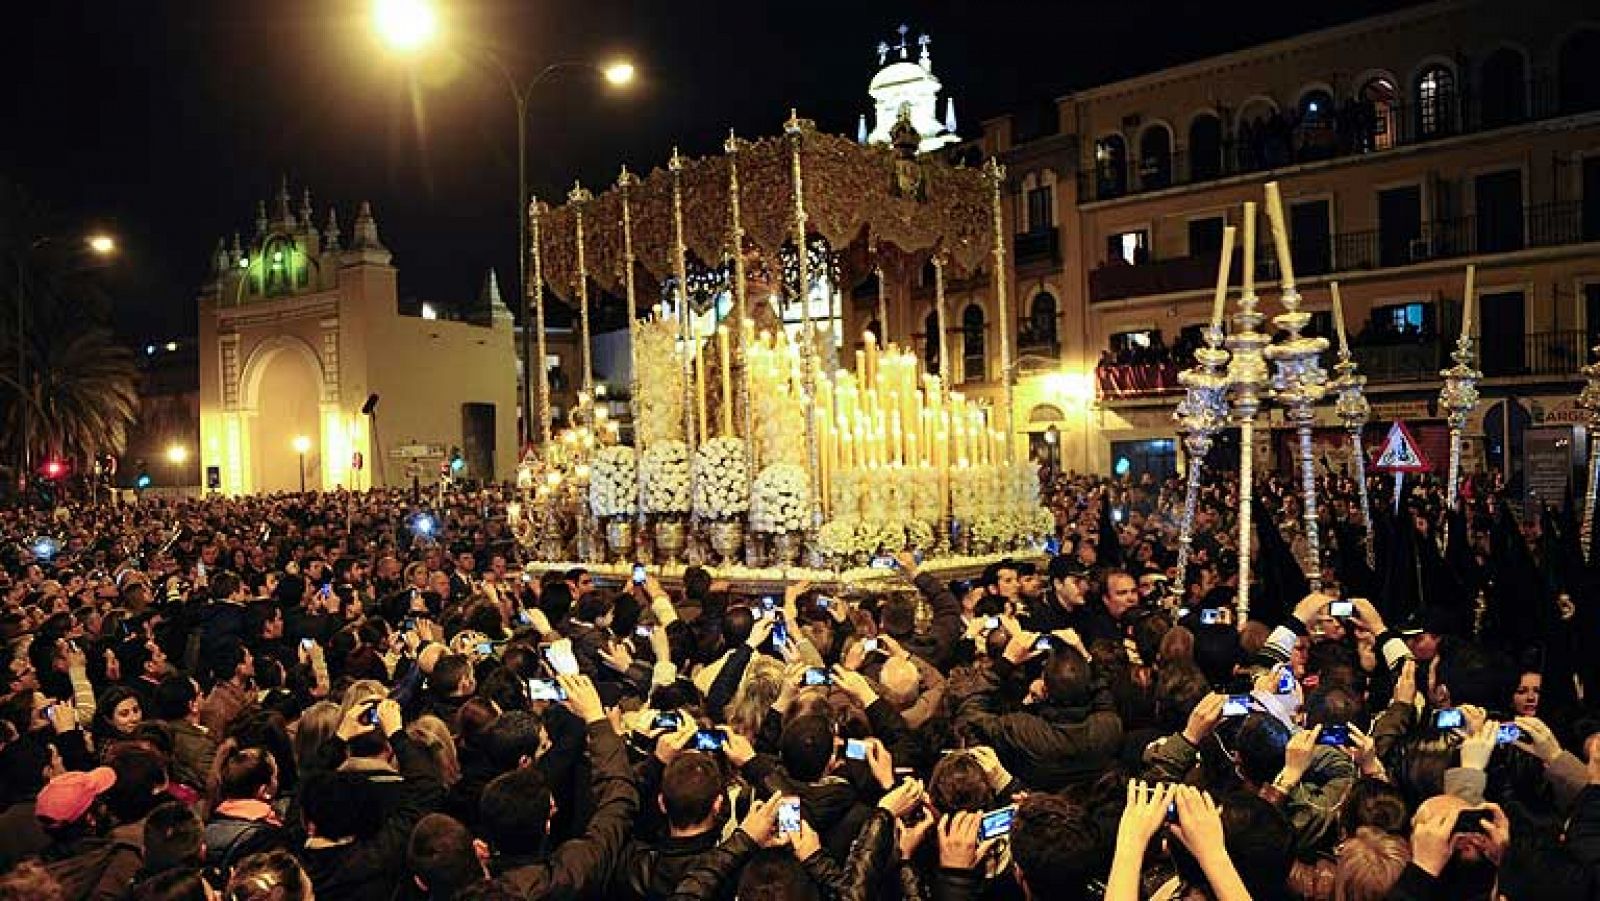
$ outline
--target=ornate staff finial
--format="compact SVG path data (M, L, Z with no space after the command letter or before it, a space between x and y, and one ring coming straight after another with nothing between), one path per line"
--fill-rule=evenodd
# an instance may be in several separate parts
M621 167L617 182L618 188L629 188L638 185L638 179L631 172L624 163Z
M577 204L584 204L594 199L593 195L581 185L581 182L575 180L573 188L569 192L567 198L570 203Z

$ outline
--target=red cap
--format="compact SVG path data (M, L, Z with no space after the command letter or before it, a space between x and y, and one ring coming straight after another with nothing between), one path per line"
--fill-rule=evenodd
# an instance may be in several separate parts
M76 821L88 811L97 797L116 784L116 773L110 767L100 767L87 772L67 772L52 779L39 793L35 806L35 813L38 818L57 823L68 823Z

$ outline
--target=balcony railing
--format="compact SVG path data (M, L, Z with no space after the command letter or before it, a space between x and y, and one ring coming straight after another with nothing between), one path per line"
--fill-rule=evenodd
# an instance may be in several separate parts
M1600 201L1551 203L1528 206L1504 216L1466 216L1423 223L1416 229L1372 229L1319 236L1307 235L1291 237L1290 250L1299 277L1398 267L1438 260L1600 240ZM1215 285L1216 257L1181 257L1142 264L1103 266L1089 273L1091 302L1205 289ZM1256 278L1275 281L1279 275L1275 252L1269 240L1256 248ZM1242 250L1235 250L1231 278L1234 285L1242 281Z
M1036 229L1016 235L1014 240L1016 264L1020 266L1038 262L1058 263L1060 259L1058 229L1053 227Z
M1563 104L1553 81L1540 78L1509 85L1507 89L1474 95L1458 91L1446 93L1430 104L1402 103L1383 106L1352 101L1314 125L1297 124L1281 119L1255 119L1214 147L1211 153L1199 153L1192 143L1171 153L1169 165L1161 165L1159 156L1139 156L1139 147L1130 145L1121 169L1109 169L1092 158L1084 162L1078 175L1079 202L1093 202L1316 161L1377 153L1394 148L1582 112L1573 101ZM1231 121L1222 133L1234 132Z

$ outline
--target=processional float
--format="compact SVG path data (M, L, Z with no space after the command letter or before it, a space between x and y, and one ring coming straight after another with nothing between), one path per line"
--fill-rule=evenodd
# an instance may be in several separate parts
M951 362L944 330L947 275L970 287L987 277L1000 323L1009 323L1001 200L1004 171L995 161L973 170L914 154L919 138L906 120L896 127L894 147L868 146L817 132L810 122L791 114L780 135L751 142L728 137L722 156L691 160L674 153L666 168L640 177L624 170L614 188L596 195L576 186L561 207L530 204L529 301L543 357L545 290L575 307L583 335L583 389L564 429L552 435L545 379L539 391L543 444L519 469L520 496L510 516L516 537L546 563L705 562L738 579L743 572L795 573L803 550L807 571L855 571L874 557L912 544L964 562L1036 547L1055 529L1052 515L1040 505L1037 469L1017 459L1012 440L1012 358L1007 328L1000 328L1000 389L986 402L951 391ZM595 297L617 298L628 312L631 445L596 392L586 333ZM928 263L933 269L939 373L927 373L908 333L896 343L886 301ZM837 321L874 315L885 335L865 334L852 370L836 365ZM845 313L851 287L877 274L876 308Z

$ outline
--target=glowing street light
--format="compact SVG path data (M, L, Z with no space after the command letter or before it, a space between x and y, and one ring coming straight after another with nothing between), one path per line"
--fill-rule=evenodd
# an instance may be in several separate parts
M611 85L620 87L629 85L634 81L636 73L635 69L631 62L624 60L620 60L607 65L602 71L603 78Z
M300 493L305 493L306 487L305 464L305 456L311 447L311 439L303 434L293 439L293 448L299 456L299 473Z
M166 449L166 456L169 462L175 465L181 465L187 461L189 454L188 449L184 446L180 444L173 444Z
M116 252L117 248L115 239L110 235L102 233L97 233L87 237L86 242L92 252L100 256L110 256Z
M373 6L374 21L379 34L388 45L397 50L404 52L414 51L433 41L439 32L438 16L430 3L425 0L376 0Z

